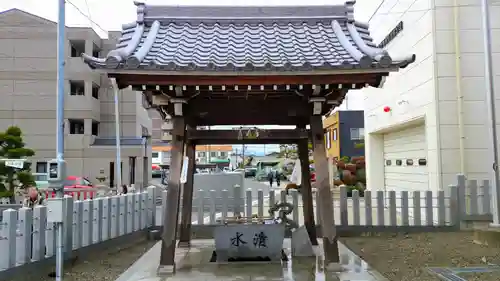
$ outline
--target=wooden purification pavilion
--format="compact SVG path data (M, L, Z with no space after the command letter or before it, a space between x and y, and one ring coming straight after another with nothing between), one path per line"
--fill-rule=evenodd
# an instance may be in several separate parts
M341 104L349 90L382 86L387 75L415 61L414 55L397 59L377 47L370 37L367 25L355 21L353 15L354 0L342 5L320 6L240 7L152 6L137 2L137 21L123 26L122 35L116 47L104 59L83 55L84 60L90 67L104 71L122 88L131 86L144 94L145 99L164 116L169 115L173 118L171 161L168 202L164 224L161 265L173 265L176 244L180 194L183 187L183 207L180 226L180 247L190 244L195 144L276 143L297 143L302 164L304 220L312 242L317 244L308 163L308 140L312 140L319 196L321 227L326 261L338 262L338 252L322 123L322 116ZM197 126L254 125L297 125L294 130L260 130L258 136L242 137L238 131L196 130ZM187 184L180 184L181 168L184 154L189 158Z

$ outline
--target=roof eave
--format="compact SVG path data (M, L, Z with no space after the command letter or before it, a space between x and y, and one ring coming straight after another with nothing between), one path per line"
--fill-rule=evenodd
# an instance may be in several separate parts
M286 71L258 71L260 70L252 71L206 71L200 70L188 71L166 70L133 69L119 68L106 68L105 66L97 64L93 62L86 62L90 67L102 73L106 73L110 76L114 76L123 74L146 75L184 76L225 76L229 77L234 76L290 76L313 75L331 75L354 74L378 74L378 73L382 74L390 72L396 72L401 68L406 67L410 62L403 61L396 64L394 64L389 67L381 68L342 68L322 70Z

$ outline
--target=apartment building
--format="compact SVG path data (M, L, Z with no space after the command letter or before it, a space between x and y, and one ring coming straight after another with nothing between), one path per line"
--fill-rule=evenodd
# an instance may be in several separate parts
M323 125L325 132L325 143L327 151L327 155L330 160L339 159L345 156L349 157L364 156L364 114L363 110L347 110L345 111L337 111L323 120Z
M56 23L17 9L13 9L0 13L0 93L2 97L0 104L0 129L13 125L19 126L24 133L26 146L35 150L36 154L31 160L34 172L46 172L46 161L55 158L56 134ZM114 48L119 32L109 34L109 39L102 39L90 28L70 28L66 29L66 52L67 56L65 78L65 158L67 162L68 175L83 176L93 181L102 171L113 184L117 177L115 173L115 119L113 90L108 78L104 75L91 70L81 59L81 53L91 53L97 56L99 52L105 53ZM141 185L150 180L151 158L151 148L149 138L151 130L151 121L144 107L141 93L125 89L120 92L119 100L122 178L124 184L134 184Z
M231 145L197 145L195 155L196 164L229 164L232 150L233 149ZM153 146L152 151L152 163L166 165L170 164L171 152L171 145L162 145L160 146Z
M149 117L151 118L152 124L152 131L151 136L152 144L156 146L168 144L172 139L170 131L172 128L171 117L167 115L167 118L164 120L161 116L158 111L151 109L153 110L148 110Z
M367 174L368 185L374 189L397 190L446 190L447 186L456 182L456 173L464 173L469 179L488 180L492 163L488 160L491 151L488 147L488 109L486 103L483 48L480 0L414 0L410 1L384 0L369 25L376 26L371 36L393 55L416 53L416 62L397 73L393 73L386 81L383 89L364 89ZM499 1L490 1L492 45L497 102L500 96L500 72L496 66L500 63L500 22L494 15L500 13Z

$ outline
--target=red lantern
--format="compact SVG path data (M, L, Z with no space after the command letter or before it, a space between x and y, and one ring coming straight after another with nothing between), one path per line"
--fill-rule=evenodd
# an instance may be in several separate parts
M385 106L383 109L383 111L387 113L391 111L391 108L389 106Z

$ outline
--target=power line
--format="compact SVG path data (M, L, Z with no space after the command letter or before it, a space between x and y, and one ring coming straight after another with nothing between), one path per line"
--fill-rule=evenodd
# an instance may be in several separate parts
M92 25L92 21L91 12L88 2L88 0L85 0L85 4L87 8L88 16L90 23L91 21L91 27Z
M373 18L377 12L378 12L382 5L383 5L384 1L382 0L373 13L370 17L368 21L369 24L370 22Z
M91 19L90 14L90 9L87 0L85 1L87 5L87 7L89 11L89 15L86 14L80 10L81 9L69 0L66 0L66 2L70 4L72 7L76 9L78 13L79 13L87 19L88 19L91 24L91 28L93 24L94 26L98 27L97 28L106 33L109 32L103 28L97 23Z

